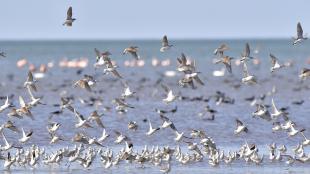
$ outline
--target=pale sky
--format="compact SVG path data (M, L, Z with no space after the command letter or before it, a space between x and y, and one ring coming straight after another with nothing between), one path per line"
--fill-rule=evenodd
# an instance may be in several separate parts
M310 33L310 0L211 0L111 0L26 0L1 0L0 21L0 40L13 39L126 39L159 39L166 33L169 38L180 39L214 39L237 38L290 38L296 34L296 25L299 20L303 27L305 33ZM66 17L66 12L69 6L73 6L73 17L77 18L72 28L61 26Z

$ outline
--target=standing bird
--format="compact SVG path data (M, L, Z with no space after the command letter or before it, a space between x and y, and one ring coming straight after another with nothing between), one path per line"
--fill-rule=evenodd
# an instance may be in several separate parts
M123 55L129 53L137 60L141 59L139 58L141 57L137 54L138 50L138 47L136 46L131 46L129 47L124 49L123 54Z
M170 49L173 45L169 45L168 40L166 35L164 35L162 41L162 47L160 48L160 52L164 52Z
M72 17L72 7L70 6L67 12L67 16L66 21L62 24L65 26L71 27L73 22L77 19L73 18Z
M307 39L307 37L303 35L303 30L301 26L300 22L298 22L297 27L297 37L295 38L294 36L293 40L294 39L293 45L296 45L297 43L301 43L302 41Z

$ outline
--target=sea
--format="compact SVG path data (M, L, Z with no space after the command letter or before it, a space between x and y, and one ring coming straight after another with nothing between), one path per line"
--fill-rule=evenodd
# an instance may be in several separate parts
M43 105L39 105L31 110L35 120L10 118L6 115L10 109L0 113L0 125L11 119L20 128L34 132L30 140L22 146L30 147L33 143L51 152L64 147L73 147L75 143L71 141L75 133L82 132L92 137L101 137L102 129L93 124L95 128L83 129L75 129L76 117L66 109L62 114L51 117L51 112L59 110L60 97L71 97L75 99L71 103L86 119L93 110L105 114L101 117L106 130L111 136L102 144L117 151L125 144L115 144L115 131L119 131L129 137L133 143L135 151L140 151L145 146L174 147L179 146L186 151L187 143L174 141L175 133L170 129L163 129L150 136L145 135L149 126L145 119L149 119L154 127L160 126L162 122L155 109L170 110L177 107L177 112L166 115L175 125L178 130L189 136L192 129L204 130L208 136L212 138L218 147L226 152L238 150L245 142L257 144L260 154L264 154L264 160L261 165L249 164L243 161L235 162L229 165L222 163L217 167L210 166L206 157L203 161L184 165L175 162L171 167L171 173L310 173L310 163L288 165L284 162L270 162L269 158L268 145L274 142L278 145L287 145L289 154L293 153L292 148L297 146L304 138L300 135L289 137L285 131L272 132L272 122L253 117L252 113L256 110L256 106L251 106L251 102L244 100L251 97L264 98L261 102L270 106L272 98L278 108L286 108L290 119L295 122L298 130L306 128L305 135L310 137L310 116L309 97L310 81L298 78L302 68L310 68L310 42L306 40L298 45L292 45L292 39L271 39L223 40L171 40L172 48L164 53L159 51L161 44L160 40L74 40L0 41L0 52L6 52L6 58L0 58L0 104L4 103L6 96L10 96L10 101L14 106L19 107L18 97L22 96L26 102L30 100L27 90L22 86L27 78L29 63L37 67L43 64L51 63L55 66L48 68L43 78L37 79L37 91L34 96L42 97ZM88 170L77 164L68 168L64 165L45 166L41 165L34 169L13 166L11 171L2 170L9 173L87 173L160 173L159 168L149 165L142 167L138 164L122 163L109 169L103 169L99 159ZM177 71L177 59L183 53L195 63L197 72L205 85L196 84L196 89L180 87L178 81L183 77L183 73ZM117 79L112 74L103 74L103 68L93 68L97 58L93 48L111 52L111 58L118 66L117 70L123 76L122 80ZM243 76L243 68L238 63L246 43L250 44L251 54L259 64L254 64L252 60L247 63L249 73L256 76L258 80L257 85L247 85L240 83ZM232 62L232 75L227 72L222 76L217 77L212 73L226 67L222 64L213 64L217 56L213 54L214 50L224 43L230 47L224 54L234 58ZM121 81L126 81L132 90L136 92L133 97L126 100L133 108L122 114L117 113L112 100L120 97L124 89ZM123 55L123 49L130 46L138 46L140 58L145 62L144 66L125 66L125 62L135 60L129 55ZM76 81L82 78L84 74L93 75L97 81L96 86L92 87L94 92L90 92L73 86ZM57 132L66 140L55 144L49 144L50 138L47 128L48 123L53 121L59 122L61 126ZM88 58L88 65L84 68L76 68L60 67L58 63L64 60L79 60ZM165 84L184 99L177 100L169 104L164 104L165 93L160 84ZM282 64L290 62L290 66L271 73L271 61L269 54L275 55ZM234 134L237 118L243 121L249 129L248 133ZM21 135L6 129L3 132L9 141L18 144L18 139ZM209 120L208 115L198 116L207 105L216 111L214 120ZM234 101L231 103L220 103L215 100L219 91ZM169 66L152 66L152 60L163 61L169 60ZM90 98L100 99L101 105L95 107L87 104ZM127 125L130 121L134 121L139 125L136 131L128 130ZM21 68L17 68L17 60L27 59L28 64ZM167 72L173 72L171 77L164 74ZM309 155L309 150L305 146L305 150ZM105 111L108 106L111 111Z

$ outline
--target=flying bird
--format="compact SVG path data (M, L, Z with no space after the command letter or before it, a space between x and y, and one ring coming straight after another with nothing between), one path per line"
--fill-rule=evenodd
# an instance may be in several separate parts
M169 45L168 40L166 35L164 35L162 39L162 47L160 49L161 52L164 52L170 49L173 45Z
M72 18L72 7L70 6L67 11L67 17L64 23L62 24L65 26L71 27L73 23L76 19L74 18Z
M298 22L297 27L297 37L292 38L294 39L293 44L294 45L295 45L302 42L302 41L307 39L307 37L303 34L303 30L301 25L300 22Z

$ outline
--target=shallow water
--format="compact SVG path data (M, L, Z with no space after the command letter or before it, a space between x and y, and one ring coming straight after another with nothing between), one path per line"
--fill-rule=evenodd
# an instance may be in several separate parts
M153 126L159 126L161 122L154 108L171 109L178 105L178 111L174 114L167 115L174 123L178 129L189 135L191 129L203 129L216 143L219 148L227 150L236 149L245 142L256 143L261 151L268 155L266 144L274 143L295 146L303 138L299 135L289 138L285 132L271 133L272 123L261 119L256 119L250 114L256 110L244 98L269 92L275 85L278 91L273 97L278 108L288 106L291 119L296 122L297 127L309 130L309 92L305 89L297 92L291 90L301 85L297 75L302 67L310 67L305 63L310 56L310 42L305 42L297 47L292 46L289 40L196 40L192 41L172 41L175 48L166 53L159 53L160 41L9 41L0 41L0 48L7 53L7 58L0 60L1 71L0 78L2 82L0 88L0 96L14 94L13 103L18 106L18 95L23 96L27 102L29 97L26 91L22 86L27 76L27 68L16 69L16 61L21 58L26 58L36 66L53 60L56 66L48 70L45 78L38 80L38 92L34 95L43 97L43 102L47 105L39 105L31 110L36 120L32 121L27 118L20 120L14 119L15 124L25 129L34 131L34 135L26 145L37 144L50 150L72 145L71 138L76 132L83 131L74 128L75 116L67 110L59 116L54 116L52 119L63 124L58 131L67 140L55 145L49 145L49 135L46 129L49 113L60 108L51 106L60 102L60 94L67 96L74 95L76 99L72 105L86 117L96 108L79 103L78 97L88 100L90 96L103 98L103 105L114 108L109 112L103 111L103 107L98 108L99 113L105 113L102 119L107 131L113 135L103 143L111 148L119 148L123 145L115 145L113 130L121 131L131 138L136 149L141 148L145 145L174 146L178 144L185 149L187 144L174 142L174 134L171 130L159 131L149 138L145 134L148 129L148 124L141 121L146 118L151 119ZM168 105L163 103L164 93L160 85L154 85L163 71L170 70L176 70L176 57L180 56L182 51L189 57L196 60L198 70L206 86L198 86L196 90L178 87L177 82L183 74L179 73L174 77L164 77L163 82L169 86L176 92L188 97L196 97L201 96L205 98L214 95L216 91L223 91L228 96L235 99L235 104L226 104L216 105L212 98L209 102L197 101L177 101ZM242 67L233 65L233 76L227 74L223 77L212 77L212 71L222 68L221 64L216 65L212 64L213 50L223 42L227 43L231 48L226 54L238 58L246 42L250 43L253 52L258 51L254 56L260 58L262 62L259 66L249 65L249 72L258 76L259 85L253 86L242 85L239 89L232 88L230 83L224 83L228 79L235 79L233 84L240 83L242 76ZM284 164L270 164L267 159L263 166L246 165L242 163L229 166L224 164L216 168L210 167L207 162L182 166L172 166L172 173L199 173L203 172L222 173L240 173L254 173L258 171L266 173L307 173L308 163L302 165L296 164L289 167ZM121 83L109 75L102 75L102 70L94 70L92 65L95 61L95 55L93 51L95 47L101 50L109 50L112 54L112 59L116 61L119 66L119 71L132 89L137 92L136 97L126 100L136 109L129 109L128 113L120 115L116 113L111 100L120 96L123 89ZM146 62L145 67L125 67L122 63L132 57L121 54L122 50L129 45L137 45L140 49L140 55ZM96 94L72 87L73 83L84 75L83 74L96 75L98 82L94 91L102 90L103 94ZM75 74L78 69L67 69L58 67L58 61L64 58L72 59L82 57L89 58L89 66L79 75ZM159 173L158 169L154 167L148 167L141 169L127 164L105 171L113 173L127 173ZM282 62L294 60L294 66L277 72L271 76L269 53L273 53ZM218 111L213 121L202 119L198 115L207 104ZM248 127L250 133L237 136L232 134L235 128L235 118L241 119ZM172 62L169 67L151 67L151 60L154 56L160 59L170 58ZM136 121L140 127L134 132L127 129L128 121ZM95 128L86 130L88 135L97 137L101 135L101 129ZM5 129L5 134L10 141L17 142L16 134ZM41 171L57 172L68 172L68 169L60 169L56 165L55 169ZM7 110L0 115L0 122L4 123L7 119ZM304 105L293 105L292 102L298 100L304 100ZM265 100L265 104L270 104L272 98L268 95ZM13 82L8 80L7 74L14 74ZM87 171L77 165L77 173ZM19 173L25 171L21 169L13 172ZM306 86L310 83L306 81L302 85ZM40 173L41 169L37 169L36 173ZM146 78L142 83L141 78ZM310 134L306 131L306 136ZM91 170L96 172L101 170ZM60 88L62 84L66 85Z

